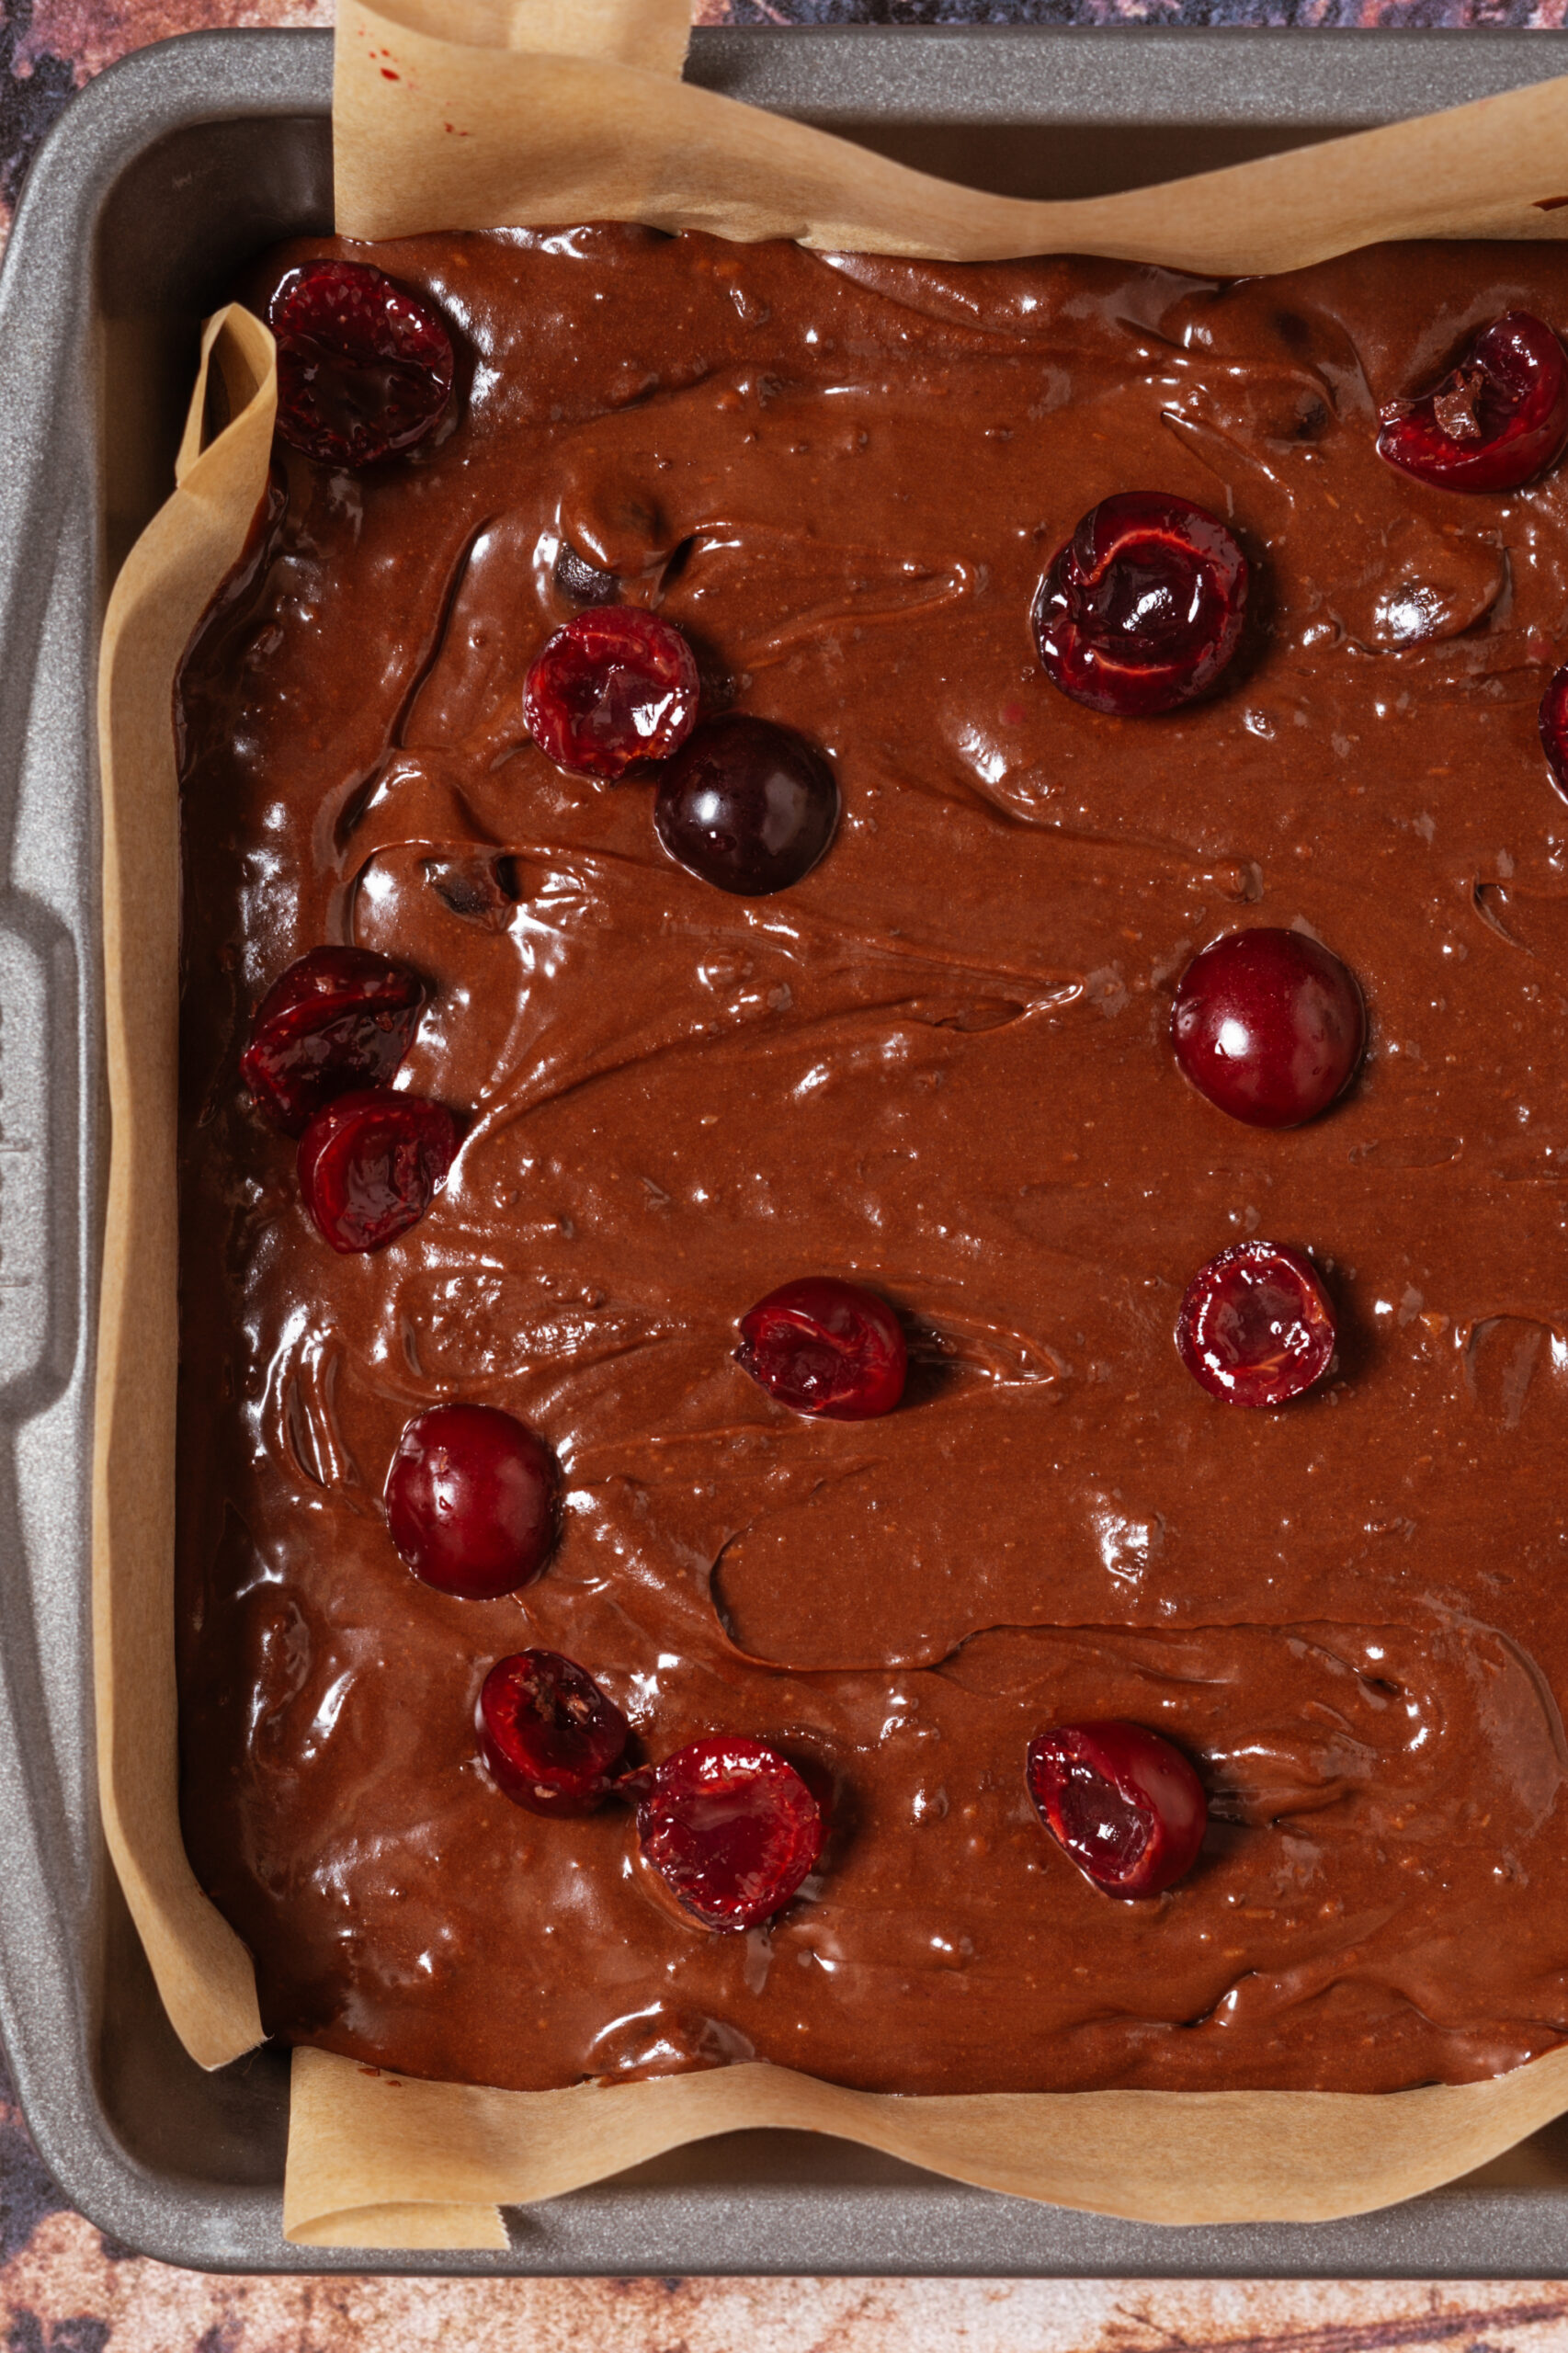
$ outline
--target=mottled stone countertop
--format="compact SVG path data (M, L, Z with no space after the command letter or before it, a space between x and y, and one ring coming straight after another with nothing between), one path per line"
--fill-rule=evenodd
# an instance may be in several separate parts
M1316 2284L856 2279L555 2281L225 2279L178 2271L131 2256L67 2208L41 2167L0 2076L0 2326L8 2353L350 2353L358 2347L447 2347L457 2353L1384 2353L1442 2347L1462 2353L1568 2353L1568 2282ZM180 31L219 26L329 26L333 0L0 0L0 240L32 151L79 85L126 51ZM694 0L698 21L746 23L1126 22L1318 26L1562 26L1568 0Z

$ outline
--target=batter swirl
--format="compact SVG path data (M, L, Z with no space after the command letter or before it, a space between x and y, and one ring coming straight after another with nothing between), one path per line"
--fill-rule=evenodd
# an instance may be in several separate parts
M852 2085L906 2093L1105 2086L1390 2088L1498 2073L1568 2039L1564 1441L1568 1437L1568 815L1541 758L1535 713L1568 617L1568 483L1466 496L1410 479L1378 456L1379 409L1437 381L1464 341L1511 310L1568 324L1568 257L1549 247L1403 246L1233 286L1075 260L954 268L605 228L429 238L373 250L457 330L458 392L442 427L403 458L353 474L287 450L252 561L211 613L181 681L186 863L179 1636L185 1831L197 1873L254 1950L269 2030L413 2073L522 2088L757 2056ZM777 898L729 897L665 856L644 779L601 784L553 767L522 727L523 677L592 570L681 628L698 653L704 700L794 729L831 761L843 816L821 863ZM834 1791L822 1862L775 1925L722 1936L676 1913L639 1859L627 1809L546 1821L511 1805L477 1762L472 1711L489 1665L529 1644L583 1662L654 1759L718 1729L776 1743ZM295 957L336 941L395 957L431 990L401 1082L460 1115L461 1151L429 1212L375 1256L327 1250L237 1072L253 1008ZM1046 563L1097 500L1145 489L1191 499L1225 520L1252 569L1245 639L1213 698L1134 722L1070 702L1042 675L1029 618ZM1197 949L1251 923L1309 926L1359 978L1371 1027L1360 1077L1312 1126L1276 1132L1231 1121L1180 1077L1168 1043L1173 989ZM456 1601L415 1581L390 1544L379 1497L403 1423L447 1397L502 1405L545 1434L563 1465L563 1540L542 1578L508 1600ZM1022 1764L1041 1724L1115 1715L1160 1730L1200 1763L1211 1826L1191 1875L1142 1904L1096 1893L1040 1828ZM1193 1271L1256 1233L1316 1254L1339 1324L1333 1371L1278 1412L1230 1411L1188 1379L1171 1337ZM894 1302L915 1336L904 1404L874 1422L808 1421L772 1402L733 1361L739 1316L804 1274L853 1278ZM312 242L272 256L248 291L259 308L289 267L345 247Z

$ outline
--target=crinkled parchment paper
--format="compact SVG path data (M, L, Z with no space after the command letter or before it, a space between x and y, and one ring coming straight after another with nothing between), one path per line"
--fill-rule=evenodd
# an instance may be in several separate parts
M345 0L338 34L335 126L339 231L358 237L616 217L727 234L963 260L1057 251L1115 256L1224 274L1291 268L1376 239L1424 236L1548 237L1568 233L1568 81L1159 188L1074 203L1028 203L963 190L680 83L687 0L391 0L379 11ZM95 1480L95 1607L102 1807L112 1853L172 2022L195 2059L215 2067L262 2036L249 1953L197 1886L179 1836L172 1612L178 1234L175 1172L179 839L171 699L175 672L205 606L243 554L266 480L276 397L270 336L242 310L211 321L173 494L119 574L107 618L101 675L107 1037L113 1139L100 1337ZM368 2247L505 2247L500 2206L557 2195L694 2139L761 2124L825 2131L968 2181L1073 2206L1165 2222L1325 2219L1392 2203L1484 2163L1568 2107L1568 2048L1492 2082L1385 2095L1118 2092L938 2097L869 2096L758 2064L613 2086L520 2094L405 2079L311 2049L296 2052L284 2224L296 2244ZM203 447L210 369L219 370L232 424Z

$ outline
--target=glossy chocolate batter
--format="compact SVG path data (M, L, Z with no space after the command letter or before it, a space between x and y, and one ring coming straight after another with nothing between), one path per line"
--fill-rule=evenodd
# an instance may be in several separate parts
M605 229L426 239L374 251L467 338L461 403L436 443L355 477L279 452L288 491L185 668L184 1337L179 1627L186 1833L197 1873L254 1950L271 2030L420 2075L530 2087L757 2055L854 2086L915 2092L1134 2086L1386 2087L1488 2075L1568 2040L1568 1754L1556 1695L1568 1680L1568 820L1537 745L1535 706L1568 630L1568 471L1506 499L1423 489L1374 455L1379 403L1429 384L1472 330L1516 305L1568 326L1568 253L1547 247L1407 245L1231 287L1099 262L946 267ZM780 897L729 899L665 857L646 779L603 787L557 772L523 735L519 689L532 654L574 607L553 580L563 541L690 633L710 697L799 728L832 757L846 813L824 862ZM545 1822L508 1803L476 1762L472 1712L488 1665L529 1643L566 1652L604 1683L654 1759L710 1730L741 1729L821 1761L838 1788L824 1864L773 1928L720 1936L677 1915L637 1859L630 1810ZM379 1256L335 1257L300 1207L291 1148L248 1105L236 1067L255 1003L305 949L350 939L415 964L435 993L402 1081L467 1117L467 1143L431 1213ZM1216 699L1157 721L1105 719L1063 699L1038 668L1028 611L1044 563L1090 504L1124 488L1177 491L1229 517L1256 568L1247 645ZM1291 1133L1237 1126L1186 1086L1166 1040L1174 980L1198 946L1245 923L1310 925L1363 983L1370 1059L1339 1108ZM511 1600L465 1604L417 1584L392 1551L378 1499L404 1419L450 1396L497 1403L539 1427L565 1465L565 1539L542 1579ZM1197 1870L1164 1899L1123 1904L1095 1892L1040 1827L1021 1772L1033 1731L1108 1714L1161 1729L1200 1761L1215 1818ZM1252 1233L1316 1252L1342 1318L1337 1371L1278 1413L1217 1405L1182 1370L1171 1328L1188 1276ZM882 1422L813 1425L772 1404L732 1362L735 1318L779 1281L820 1271L881 1289L921 1332L907 1404Z

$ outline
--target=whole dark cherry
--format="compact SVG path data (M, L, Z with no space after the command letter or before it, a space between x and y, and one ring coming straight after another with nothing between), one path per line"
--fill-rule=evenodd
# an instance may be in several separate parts
M833 770L819 751L792 731L744 714L731 714L700 727L667 767L659 785L653 822L668 854L699 878L729 893L744 896L768 896L799 882L825 853L839 821L839 794Z
M561 593L581 606L616 605L621 601L619 576L596 565L568 541L561 540L553 568L554 582Z
M626 1718L585 1669L562 1655L543 1649L530 1649L500 1660L487 1674L477 1703L475 1722L482 1756L497 1786L517 1804L540 1814L577 1817L595 1812L607 1795L631 1735Z
M325 464L356 468L412 448L432 431L449 406L455 377L454 349L449 330L437 311L372 265L323 258L290 270L271 299L267 318L278 345L278 432L291 445Z
M1140 492L1111 496L1089 511L1051 561L1037 594L1032 619L1040 662L1051 682L1069 698L1099 711L1121 717L1154 716L1197 699L1213 688L1240 645L1249 578L1246 558L1231 532L1209 511L1175 494Z
M1136 1723L1114 1720L1057 1727L1039 1734L1028 1745L1026 1774L1029 1793L1044 1824L1091 1883L1111 1895L1134 1899L1158 1895L1186 1875L1198 1856L1207 1823L1207 1802L1199 1778L1186 1756L1164 1737Z
M562 768L607 779L616 779L638 760L666 760L685 743L696 722L699 698L699 676L690 647L679 631L642 608L615 604L580 612L553 634L532 663L524 684L523 709L527 731L542 751Z
M1568 440L1568 358L1554 330L1529 313L1516 311L1501 316L1475 336L1452 371L1433 391L1415 400L1395 402L1384 409L1376 448L1386 462L1432 486L1467 492L1506 492L1521 487L1554 463Z
M682 1906L710 1929L743 1930L770 1917L792 1896L818 1859L824 1834L820 1808L801 1777L785 1758L759 1740L718 1734L686 1745L640 1779L636 1820L642 1857L659 1872Z
M1359 1062L1365 1042L1365 1012L1359 989L1347 966L1315 940L1290 928L1261 927L1227 934L1202 950L1186 969L1176 993L1170 1030L1176 1061L1186 1077L1208 1100L1236 1120L1259 1127L1288 1129L1316 1118L1341 1095Z
M386 1245L423 1216L455 1157L460 1139L452 1114L439 1104L409 1094L379 1087L356 1090L337 1097L312 1120L299 1144L298 1175L304 1203L324 1239L339 1253L369 1253Z
M1568 800L1568 665L1557 670L1549 683L1540 707L1539 721L1540 738L1551 773L1559 792Z
M559 1476L553 1453L530 1427L501 1409L476 1403L450 1403L429 1408L406 1424L386 1477L384 1498L389 1531L404 1562L422 1581L446 1593L468 1599L494 1599L513 1592L540 1574L558 1536Z
M351 1089L385 1086L395 1074L412 1041L427 993L424 982L408 968L372 952L354 948L324 947L312 950L288 968L260 1003L241 1063L242 1073L257 1104L284 1132L297 1137L329 1100Z
M1212 1397L1243 1407L1279 1406L1306 1390L1326 1371L1335 1349L1335 1326L1333 1310L1311 1260L1299 1249L1253 1239L1223 1250L1193 1278L1182 1300L1175 1336L1177 1349L1188 1371Z
M736 1361L772 1398L805 1415L845 1421L869 1419L891 1412L901 1401L906 1378L907 1347L898 1318L881 1298L859 1286L838 1279L817 1277L788 1282L758 1302L741 1321L742 1344L735 1351Z

